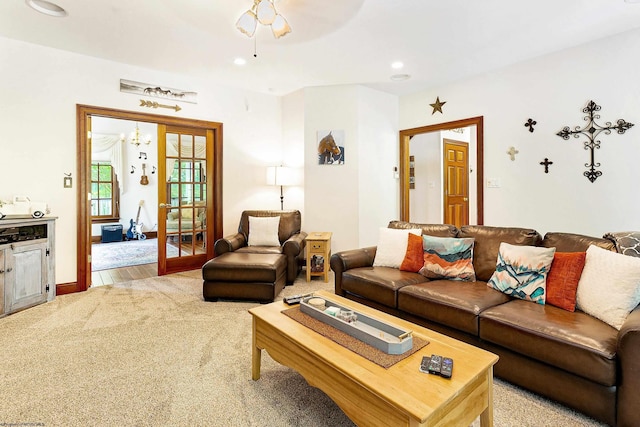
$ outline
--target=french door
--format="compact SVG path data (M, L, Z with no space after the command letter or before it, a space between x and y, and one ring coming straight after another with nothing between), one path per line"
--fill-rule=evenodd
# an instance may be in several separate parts
M212 201L208 196L207 188L211 187L213 181L208 166L214 160L213 141L213 130L164 125L160 124L158 128L159 183L158 188L159 215L158 228L158 275L201 267L208 259L213 257L213 235L209 230L209 226L212 222Z
M222 123L83 105L76 105L78 181L77 186L77 281L56 286L58 295L87 290L91 283L91 213L90 209L91 177L91 117L96 116L142 122L149 122L158 124L158 135L163 141L159 145L158 171L159 177L159 201L166 206L158 209L158 232L159 248L158 275L199 268L209 259L214 257L213 242L222 236ZM173 217L177 217L177 229L171 228Z

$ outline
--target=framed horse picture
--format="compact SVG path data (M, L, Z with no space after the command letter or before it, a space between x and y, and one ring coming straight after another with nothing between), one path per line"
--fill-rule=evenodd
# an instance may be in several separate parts
M344 148L345 134L345 130L317 130L318 165L343 165L345 162L345 152Z

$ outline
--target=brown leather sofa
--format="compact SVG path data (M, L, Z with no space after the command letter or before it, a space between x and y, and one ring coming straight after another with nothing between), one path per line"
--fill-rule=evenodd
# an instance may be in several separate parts
M286 259L286 285L292 285L301 270L305 244L306 232L301 231L301 214L299 210L287 211L257 210L247 210L242 212L237 233L220 239L215 242L214 249L216 257L228 252L262 254L283 254ZM281 244L280 246L247 246L249 233L249 216L258 217L267 217L280 216L280 220L278 236Z
M473 263L476 275L476 282L430 280L419 274L386 267L372 267L377 247L370 247L336 253L331 258L331 267L335 273L335 293L341 295L493 352L500 358L494 369L496 376L552 399L610 425L625 426L640 426L640 338L640 308L632 311L620 331L581 311L570 312L548 304L542 305L512 298L485 285L494 272L500 243L549 247L555 247L558 252L586 251L591 244L615 251L615 243L607 239L567 233L548 233L543 237L534 229L480 226L464 226L459 229L450 225L430 225L391 221L390 228L422 228L424 234L442 237L471 237L475 239Z

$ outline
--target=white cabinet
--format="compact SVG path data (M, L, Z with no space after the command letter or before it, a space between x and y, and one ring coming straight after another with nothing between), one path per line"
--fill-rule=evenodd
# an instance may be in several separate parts
M4 315L51 300L55 297L55 263L53 252L55 237L54 218L41 218L43 219L0 220L0 294L3 298L4 303L0 315Z

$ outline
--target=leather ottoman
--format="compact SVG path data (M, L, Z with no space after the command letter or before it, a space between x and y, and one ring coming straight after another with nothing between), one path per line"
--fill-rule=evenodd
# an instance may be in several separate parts
M238 300L251 300L263 302L272 302L275 298L284 288L286 279L286 257L281 254L267 254L232 252L228 252L206 262L202 267L203 283L203 296L206 301L215 301L220 298Z

